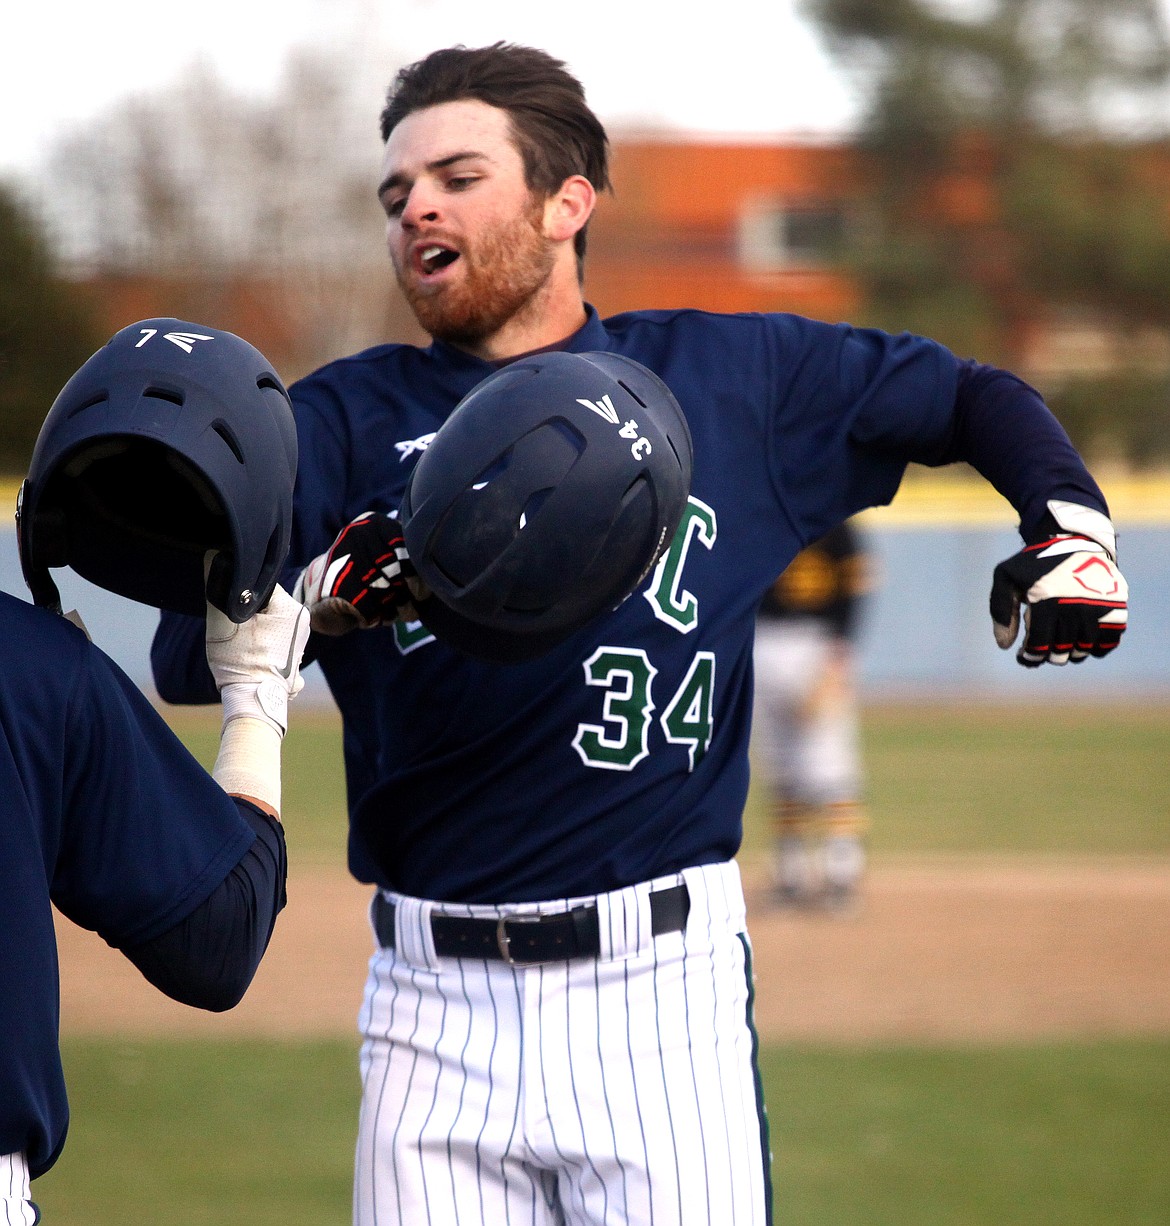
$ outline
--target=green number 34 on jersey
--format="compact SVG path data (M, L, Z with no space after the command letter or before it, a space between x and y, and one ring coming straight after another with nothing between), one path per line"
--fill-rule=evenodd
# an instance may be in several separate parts
M654 678L659 674L644 650L602 645L583 664L587 685L604 689L601 723L580 723L572 744L586 765L601 769L630 771L649 754L650 731L655 718ZM670 548L660 561L645 594L657 617L685 635L698 624L698 603L694 595L682 587L682 573L689 550L696 539L709 550L716 540L716 518L713 510L692 495ZM657 720L668 742L686 749L690 770L696 768L712 740L715 657L710 651L699 651Z

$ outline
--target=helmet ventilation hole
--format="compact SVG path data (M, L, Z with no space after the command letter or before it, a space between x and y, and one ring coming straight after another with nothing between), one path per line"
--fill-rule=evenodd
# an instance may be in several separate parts
M648 407L646 401L628 384L622 380L618 380L619 384L634 400L638 404L644 409Z
M221 437L239 463L243 465L244 459L242 449L235 435L226 422L218 418L212 425L213 430Z
M182 393L173 389L152 386L147 388L143 393L143 397L161 400L181 407L185 401Z
M71 419L79 415L83 412L98 405L107 403L109 398L107 392L103 391L90 397L68 412L67 418Z

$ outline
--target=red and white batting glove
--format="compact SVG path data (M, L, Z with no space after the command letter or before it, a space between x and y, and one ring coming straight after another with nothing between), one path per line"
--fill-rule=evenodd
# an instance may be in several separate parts
M395 519L381 512L366 512L351 521L338 535L329 550L310 561L294 586L293 595L309 609L313 631L336 637L357 628L367 629L397 620L414 620L413 595L407 582L415 573L407 555L400 523Z
M1095 510L1067 502L1051 501L1047 509L1064 533L1027 547L995 568L989 608L997 644L1006 651L1016 642L1020 624L1020 605L1024 602L1024 637L1016 658L1021 665L1035 668L1045 662L1057 665L1080 662L1089 656L1103 657L1116 648L1127 625L1128 585L1116 566L1115 530L1107 517Z

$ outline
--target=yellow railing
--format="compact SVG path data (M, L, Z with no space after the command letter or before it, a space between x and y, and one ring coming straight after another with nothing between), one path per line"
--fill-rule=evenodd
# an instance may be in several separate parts
M14 519L17 495L21 482L21 478L0 478L0 527L12 525Z
M952 526L1015 526L1016 518L1013 509L992 487L978 477L964 474L933 474L911 469L892 505L866 512L862 519L873 527ZM1129 476L1113 479L1101 477L1100 482L1108 500L1114 520L1119 525L1170 525L1170 476ZM0 478L0 528L13 522L20 478Z
M866 512L863 519L873 527L948 526L1014 526L1017 522L1013 507L987 483L974 475L921 473L912 469L891 505ZM1170 525L1170 476L1127 476L1115 478L1100 477L1099 481L1108 500L1114 521L1119 525Z

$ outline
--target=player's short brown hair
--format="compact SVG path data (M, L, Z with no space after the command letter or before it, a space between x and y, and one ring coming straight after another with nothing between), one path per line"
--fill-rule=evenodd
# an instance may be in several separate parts
M581 174L600 192L610 188L608 164L609 141L604 127L587 104L581 83L566 69L565 64L542 50L502 41L482 48L452 47L438 50L401 69L387 92L387 100L379 121L384 142L400 121L414 111L452 101L475 99L507 112L530 190L546 197L557 191L568 177ZM575 248L580 269L584 258L587 225L576 235Z

